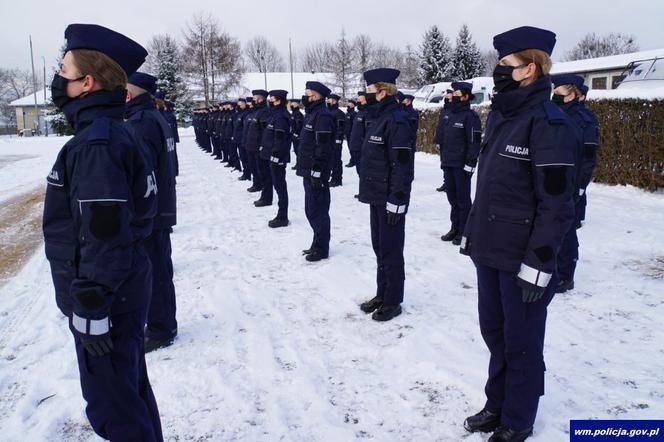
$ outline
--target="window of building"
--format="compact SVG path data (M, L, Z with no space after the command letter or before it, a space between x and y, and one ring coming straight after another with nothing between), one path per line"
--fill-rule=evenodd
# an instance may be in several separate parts
M592 79L592 89L599 89L603 90L607 89L607 77L597 77Z

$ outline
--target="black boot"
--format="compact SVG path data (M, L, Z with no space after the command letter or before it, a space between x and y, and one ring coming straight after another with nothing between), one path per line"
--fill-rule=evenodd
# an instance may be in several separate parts
M269 221L267 225L271 228L274 228L285 227L289 225L289 220L286 218L275 217L275 218Z
M260 186L252 185L251 187L247 189L247 191L253 193L262 191L262 187Z
M524 442L527 438L533 434L533 428L531 427L525 430L520 431L516 431L502 426L499 426L495 431L491 437L489 438L488 442Z
M310 262L316 262L328 258L328 253L324 253L319 250L314 249L311 253L307 254L305 259Z
M568 281L562 280L557 285L555 293L564 293L570 290L574 289L574 281L572 280Z
M302 250L302 255L308 255L314 252L314 249L312 245L309 249Z
M469 432L473 433L476 432L494 432L500 425L500 414L496 414L484 408L481 411L474 415L467 417L463 424L465 429Z
M251 177L244 175L243 175L238 178L239 181L246 181L251 179Z
M329 183L329 187L338 187L342 186L342 181L340 180L331 180Z
M255 207L264 207L271 206L272 204L272 202L265 201L265 200L260 199L254 202L254 204Z
M372 315L372 319L376 321L383 322L388 321L401 314L402 312L401 304L393 305L382 304Z
M444 184L437 188L436 187L436 191L440 192L444 192L446 189L446 187L444 183L442 183Z
M452 241L456 238L459 233L458 229L452 227L449 232L441 236L441 240L444 241Z
M458 232L454 239L452 240L452 244L456 246L458 246L460 245L462 240L462 236L461 232Z
M355 167L355 163L351 162L350 162L344 166L347 168Z
M364 312L368 314L373 312L378 309L382 305L383 301L381 297L375 296L375 297L371 299L360 304L360 309Z
M144 353L148 353L158 349L167 347L173 344L174 338L167 339L163 340L158 340L152 339L148 337L145 337L144 342Z

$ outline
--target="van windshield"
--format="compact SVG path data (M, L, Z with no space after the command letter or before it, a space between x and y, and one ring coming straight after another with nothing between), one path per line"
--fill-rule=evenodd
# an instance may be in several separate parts
M653 58L655 59L642 60L631 62L623 72L622 75L624 78L621 83L624 83L634 81L657 80L664 80L664 58Z

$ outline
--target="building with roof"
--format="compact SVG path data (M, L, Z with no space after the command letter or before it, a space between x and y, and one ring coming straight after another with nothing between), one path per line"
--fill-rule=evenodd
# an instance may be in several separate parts
M47 87L36 92L11 102L8 104L15 109L16 115L16 126L19 133L25 129L32 129L45 134L47 127L47 121L46 114L54 108L51 99L50 88Z

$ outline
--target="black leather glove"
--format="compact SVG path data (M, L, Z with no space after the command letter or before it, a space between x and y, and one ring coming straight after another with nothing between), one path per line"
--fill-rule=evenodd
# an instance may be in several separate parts
M538 287L536 288L522 288L522 301L525 303L530 303L535 302L542 298L544 293L544 289Z
M311 184L313 188L319 190L324 188L324 184L321 178L317 178L311 177Z
M399 213L399 214L388 211L387 214L387 224L393 226L398 224L404 218L404 214L403 213Z
M84 347L89 354L100 357L110 353L113 349L113 343L109 333L104 335L92 337L88 335L81 335L81 342Z

